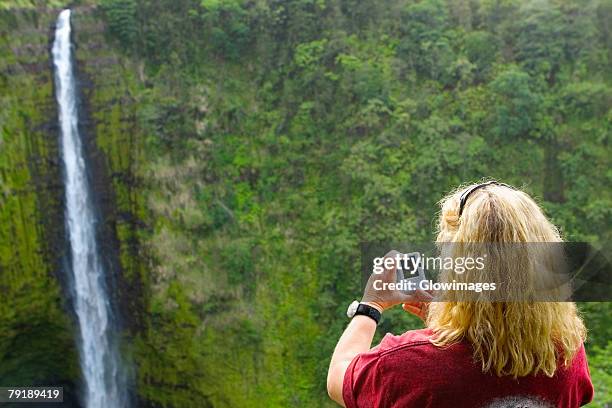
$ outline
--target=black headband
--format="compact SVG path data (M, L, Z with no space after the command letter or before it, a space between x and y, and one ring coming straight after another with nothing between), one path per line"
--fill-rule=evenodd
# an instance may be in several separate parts
M494 181L490 181L472 186L461 194L460 199L459 218L462 213L467 200L471 194L475 191L479 189L493 184L501 186L504 186L509 188L514 189L513 187L507 184Z

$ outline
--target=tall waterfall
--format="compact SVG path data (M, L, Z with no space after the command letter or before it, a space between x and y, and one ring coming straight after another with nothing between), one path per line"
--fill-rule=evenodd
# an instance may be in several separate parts
M78 128L78 108L76 98L76 85L74 75L71 39L70 9L62 10L58 18L52 51L55 74L56 97L59 108L59 121L61 129L61 147L64 170L66 227L71 250L71 289L74 308L78 322L80 334L79 348L81 368L85 386L84 395L84 402L87 408L119 408L127 406L126 389L120 367L120 360L112 335L112 315L105 282L105 275L96 242L95 217L87 176L87 170Z

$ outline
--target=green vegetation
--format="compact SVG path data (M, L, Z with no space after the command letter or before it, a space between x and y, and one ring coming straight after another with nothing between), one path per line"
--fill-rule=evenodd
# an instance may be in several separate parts
M380 240L431 241L438 199L457 184L490 176L524 188L536 197L568 239L610 243L612 173L609 168L612 92L610 80L612 3L608 0L355 1L351 0L231 1L162 0L153 2L102 0L97 8L77 7L74 17L78 63L87 84L83 92L113 200L108 223L118 238L123 280L120 291L128 317L125 350L137 368L138 396L144 404L169 407L236 406L331 406L325 391L325 373L335 343L346 321L343 317L348 303L359 295L359 242ZM36 201L39 195L32 193L12 202L0 195L0 266L2 295L11 310L20 310L24 303L5 282L23 285L35 278L57 289L40 293L46 307L28 306L39 313L60 313L58 284L45 269L46 259L22 255L41 242ZM19 36L3 27L2 98L12 108L1 113L0 188L11 193L31 178L12 164L45 154L52 146L29 153L19 147L25 140L9 129L21 127L25 135L38 127L17 120L49 120L55 114L37 109L52 102L50 72L43 71L43 86L32 87L29 74L8 75ZM612 305L592 303L581 305L590 333L588 349L598 408L612 403ZM398 309L386 315L378 335L419 327L420 323ZM7 228L27 230L17 253ZM26 212L31 223L20 223L15 208L20 202ZM70 341L63 326L54 333L60 345ZM10 347L0 342L0 368ZM16 265L29 272L23 276L4 265ZM0 325L8 314L0 303ZM12 319L14 332L23 316ZM22 103L30 91L33 103Z

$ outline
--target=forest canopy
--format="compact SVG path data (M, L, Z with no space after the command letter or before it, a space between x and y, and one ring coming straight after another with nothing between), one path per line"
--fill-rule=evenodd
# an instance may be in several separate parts
M143 64L137 93L138 117L147 143L143 177L149 191L151 234L148 239L158 266L153 293L153 309L158 317L148 340L154 346L176 324L177 312L190 323L180 330L198 334L205 344L185 340L187 333L178 334L162 355L177 355L208 368L199 376L189 370L190 388L208 390L208 375L225 391L230 405L318 405L327 403L324 387L325 371L349 301L358 296L358 250L360 241L431 241L438 200L458 184L490 176L523 188L536 197L569 241L609 242L611 217L610 173L612 1L433 0L407 1L298 0L294 1L138 1L112 0L100 2L109 37L128 59ZM609 304L582 305L591 335L588 345L599 406L612 400ZM420 324L396 310L386 318L379 333L400 332ZM146 367L139 372L144 383L176 387L174 381ZM235 357L236 367L219 365L214 353ZM172 297L180 306L172 311L163 306ZM237 387L245 392L239 396L228 391Z
M107 167L117 217L108 223L116 232L124 284L121 288L127 327L123 350L133 365L138 398L152 406L187 407L333 406L325 391L326 374L333 348L345 324L347 304L360 296L360 243L368 241L432 242L440 198L461 184L491 177L525 190L539 202L566 240L608 244L612 238L611 153L612 107L612 0L86 0L73 2L75 54L95 142ZM0 116L4 136L0 141L0 180L12 191L22 190L21 177L9 159L22 143L10 138L29 125L26 110L36 111L37 102L24 107L21 90L51 92L51 85L39 88L24 80L30 69L12 70L20 36L3 29L2 56L0 85L7 108ZM0 329L11 339L0 343L0 354L13 358L10 367L25 367L23 382L55 370L55 366L40 371L38 359L11 357L10 345L19 344L19 326L31 313L12 313L30 302L23 290L29 287L47 305L47 288L30 285L29 274L41 267L13 259L14 250L0 242L0 271L15 281L13 307L0 308ZM612 404L612 306L608 303L579 304L590 332L586 346L596 394L594 408ZM399 309L384 315L375 342L387 332L400 333L423 324ZM14 10L40 10L69 4L21 0L0 4L0 16L8 28L15 24ZM12 235L17 204L0 208L3 237ZM41 323L46 335L66 347L68 335L49 335L61 329Z

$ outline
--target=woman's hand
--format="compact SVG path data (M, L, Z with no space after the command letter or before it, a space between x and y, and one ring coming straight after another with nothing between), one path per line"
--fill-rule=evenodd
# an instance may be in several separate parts
M415 295L419 300L408 302L402 303L402 308L406 311L420 318L424 321L426 320L430 303L433 299L433 295L429 292L418 289Z
M388 284L397 284L397 276L396 272L400 254L398 251L392 250L385 255L383 265L385 267L383 272L379 274L373 272L369 278L361 302L376 308L381 312L401 303L408 305L415 305L430 301L433 297L428 293L421 290L418 290L411 294L407 294L397 288L390 289Z

